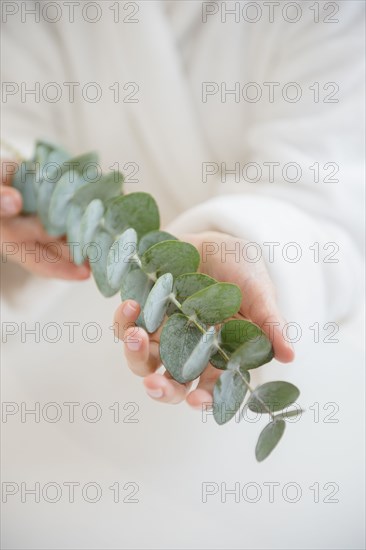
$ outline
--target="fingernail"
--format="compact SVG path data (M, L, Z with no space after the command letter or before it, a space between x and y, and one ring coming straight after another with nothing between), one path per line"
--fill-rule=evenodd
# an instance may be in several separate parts
M163 395L163 391L160 387L159 389L148 389L146 390L148 395L153 398L161 398Z
M127 317L128 317L132 318L136 316L137 311L137 307L132 304L132 303L128 301L123 307L122 310L123 314Z
M12 195L3 193L1 199L0 208L1 206L1 213L9 215L14 214L17 212L18 206L16 201Z
M127 340L126 343L127 348L131 351L137 351L140 349L141 345L141 340L135 339L130 341Z

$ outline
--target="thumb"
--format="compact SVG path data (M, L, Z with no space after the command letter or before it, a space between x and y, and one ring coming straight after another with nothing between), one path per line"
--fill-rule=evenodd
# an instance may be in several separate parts
M22 206L22 199L21 195L18 190L4 185L0 185L0 218L7 218L15 216L21 212Z

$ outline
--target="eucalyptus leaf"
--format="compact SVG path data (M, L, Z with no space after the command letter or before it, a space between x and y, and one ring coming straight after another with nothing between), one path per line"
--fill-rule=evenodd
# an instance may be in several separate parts
M35 161L41 165L42 166L46 163L49 156L51 152L55 150L60 149L59 147L51 143L42 140L38 140L36 143L35 148ZM68 155L65 151L65 155L68 156Z
M240 289L237 285L229 283L216 283L205 288L197 292L185 300L182 305L182 311L188 316L194 316L204 323L210 324L217 324L237 313L240 308L242 297Z
M221 348L229 358L243 343L255 340L262 334L262 330L256 325L246 320L238 319L234 319L225 322L222 326L219 335L219 340ZM210 360L211 364L217 368L223 369L227 369L227 362L220 353L216 353Z
M184 364L182 372L182 377L186 380L193 380L200 376L201 374L207 366L211 355L217 344L217 336L215 327L210 327L203 335L202 333L200 340Z
M113 243L113 239L109 233L102 228L98 228L93 235L93 242L89 244L86 252L95 281L101 293L106 297L113 296L117 291L109 285L106 271L108 254L111 246Z
M151 231L143 236L139 242L138 251L139 256L142 256L146 250L155 244L168 240L177 240L174 236L167 232L158 230L154 230L156 231Z
M70 159L70 155L61 148L52 148L46 158L46 151L44 151L44 156L45 162L39 166L40 170L40 185L42 185L43 181L48 181L54 185L55 185L62 175L68 171L69 171L70 167L67 163Z
M164 318L169 302L169 297L171 294L173 286L173 277L169 272L159 277L148 296L143 310L146 329L149 333L155 332L161 324Z
M295 410L287 410L283 411L275 416L275 418L283 419L288 418L297 417L301 417L301 416L305 411L306 410L296 408Z
M118 290L121 286L122 280L125 275L131 268L133 256L136 254L137 244L137 236L136 232L133 228L129 228L114 242L109 252L107 262L107 276L110 286Z
M129 227L134 227L139 239L146 233L159 228L160 221L158 208L154 199L149 194L141 192L138 192L118 197L112 200L107 209L105 217L105 225L106 229L115 234L119 234Z
M83 256L80 240L81 222L83 214L83 209L79 206L71 203L67 216L66 226L67 234L67 240L70 246L71 256L73 260L76 265L82 265L86 259Z
M51 230L50 233L55 236L60 236L66 233L67 229L67 215L71 200L76 190L85 184L84 179L79 174L68 171L59 179L52 193L50 203L48 216L49 216Z
M76 191L72 199L73 203L84 208L94 199L100 199L104 204L111 199L116 197L122 193L122 189L124 178L122 174L116 171L112 171L112 172L102 176L101 178L96 181L88 182Z
M70 171L75 174L79 175L83 177L84 181L90 181L94 180L98 177L99 169L99 159L97 153L93 152L83 154L76 157L65 159L60 163L61 170L63 175L66 171ZM48 162L53 158L54 152L52 152L49 157ZM62 156L62 151L58 150L56 155Z
M142 269L148 273L156 273L158 277L167 272L172 273L173 277L177 277L182 274L196 271L199 265L200 259L199 253L193 245L176 240L159 242L152 246L141 256Z
M183 367L191 355L201 339L201 332L196 326L189 322L187 318L181 314L173 314L166 322L163 327L160 338L160 353L161 359L165 367L175 380L181 383L191 381L183 376Z
M130 270L122 279L120 291L122 301L128 300L128 299L136 301L141 306L141 312L137 320L136 324L145 328L145 325L143 312L143 308L146 302L148 296L154 284L147 274L142 271L138 266L133 264Z
M104 214L104 207L102 202L98 199L94 199L88 206L85 211L81 220L80 231L79 235L80 239L80 245L84 248L87 244L93 240L94 235L99 227ZM114 241L113 237L111 236L111 245Z
M52 224L49 217L49 208L53 192L57 182L64 173L69 169L65 162L69 160L67 153L60 149L56 149L51 151L45 164L40 167L40 179L37 191L37 209L39 217L47 232L51 231L52 227Z
M217 380L214 387L213 398L213 413L215 421L220 425L226 423L234 417L236 413L240 408L245 398L248 388L240 375L237 371L224 371ZM245 373L244 376L245 380L249 383L249 373Z
M240 346L231 356L227 364L227 369L236 369L239 367L242 372L259 367L273 359L274 355L272 344L265 334L261 333L256 339L247 341Z
M173 290L176 299L179 303L183 303L188 297L202 289L218 282L207 275L199 273L187 273L177 277L175 280ZM179 310L173 302L169 307L167 313L169 315L179 311Z
M276 419L265 426L265 427L260 434L256 447L255 451L256 459L260 462L267 458L277 445L282 437L285 430L286 424L284 420L280 419Z
M32 160L28 161L25 161L20 164L12 179L12 186L21 193L23 201L22 212L28 214L37 212L36 180L38 176L36 170L36 163Z
M247 403L248 407L251 411L262 413L266 412L266 407L271 411L280 411L296 401L300 393L297 387L290 383L282 381L275 381L273 382L268 382L255 388L255 389Z

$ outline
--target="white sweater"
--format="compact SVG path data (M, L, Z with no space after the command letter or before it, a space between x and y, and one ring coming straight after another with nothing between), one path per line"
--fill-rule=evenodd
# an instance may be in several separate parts
M36 137L55 141L76 154L92 149L100 152L104 170L118 167L127 173L127 191L144 190L153 194L162 210L163 224L176 233L215 229L258 243L275 283L285 318L302 326L303 337L296 345L298 359L293 366L274 363L264 369L264 378L293 380L302 390L301 405L311 411L313 402L320 403L320 423L312 422L312 411L297 426L289 426L287 437L270 460L259 467L252 457L259 426L231 424L220 430L212 423L200 423L196 414L183 408L160 407L143 395L139 380L129 374L109 330L118 297L108 301L99 296L93 282L69 283L37 279L8 264L3 264L3 320L18 323L18 334L7 337L6 401L98 402L103 404L104 420L96 424L21 424L11 417L5 427L10 447L7 480L105 481L105 494L116 479L139 481L143 503L135 509L127 506L122 510L105 498L99 508L80 502L59 511L69 530L61 528L50 504L24 505L14 498L8 507L6 547L99 548L358 548L362 547L361 439L352 434L362 433L362 378L359 323L346 333L340 331L338 344L325 343L324 325L354 318L362 297L363 182L363 31L364 3L359 1L282 3L247 2L149 1L133 3L99 2L82 14L82 4L75 7L74 22L68 22L70 7L59 1L60 21L46 22L58 14L52 6L37 21L19 4L17 13L9 14L3 26L3 138L29 155ZM212 498L204 507L200 499L201 481L236 483L297 482L304 492L296 506L281 498L271 505L263 498L255 506ZM55 322L62 327L69 321L80 323L71 346L64 332L59 342L22 340L21 327ZM110 424L108 408L114 401L139 402L139 425ZM93 321L103 328L103 337L94 344L87 342L78 329ZM325 504L324 484L335 481L340 487L341 502ZM338 403L340 423L323 423L329 401ZM321 501L316 505L308 487L320 483ZM314 323L320 323L321 342L314 344ZM24 92L39 87L39 103ZM234 8L240 12L225 15L225 9ZM274 8L274 22L267 14ZM102 98L93 103L96 91ZM16 527L20 517L23 532ZM76 98L68 97L72 87Z

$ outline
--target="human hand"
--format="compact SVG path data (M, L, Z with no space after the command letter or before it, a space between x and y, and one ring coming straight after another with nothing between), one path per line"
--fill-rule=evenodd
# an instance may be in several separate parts
M237 317L247 319L258 325L270 339L274 348L275 358L284 363L294 360L294 352L291 344L286 341L282 333L285 322L277 306L275 288L270 278L264 262L261 260L256 263L245 261L241 255L241 260L238 264L234 255L228 254L222 262L221 253L206 255L202 253L209 244L214 244L216 250L224 246L226 250L232 250L239 245L241 250L247 243L243 240L219 232L207 232L203 233L183 235L181 239L194 245L200 253L201 257L200 271L218 280L238 284L244 297ZM129 368L137 375L144 377L144 383L147 393L154 399L168 403L178 403L185 399L193 408L201 408L203 403L211 403L214 385L222 372L209 364L201 376L196 389L190 392L191 383L181 384L174 380L167 371L161 375L155 371L162 365L159 354L159 340L162 327L155 333L150 335L143 329L134 324L140 313L140 305L130 299L120 304L115 313L115 331L118 338L124 342L124 350Z
M65 239L51 237L45 232L38 217L30 215L24 216L19 215L22 209L22 197L18 190L11 187L11 176L5 168L10 163L3 161L1 168L0 197L0 237L2 257L3 262L11 261L19 264L28 271L39 276L73 280L87 279L91 273L88 265L76 266L71 260L68 246Z

